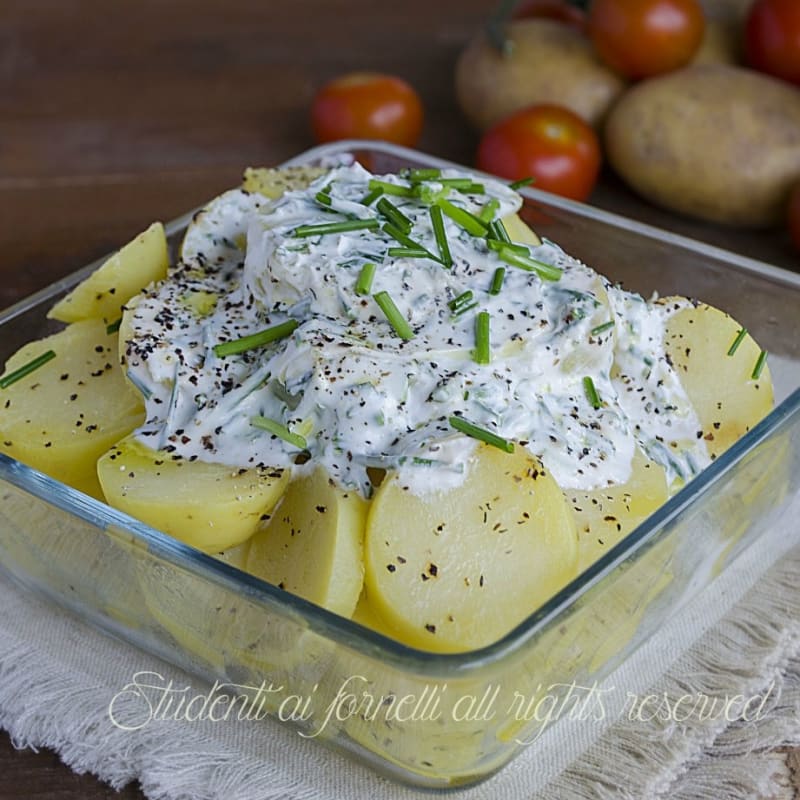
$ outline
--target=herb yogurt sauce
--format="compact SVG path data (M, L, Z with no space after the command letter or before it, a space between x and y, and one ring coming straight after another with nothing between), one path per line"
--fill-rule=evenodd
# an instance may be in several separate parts
M477 441L452 427L455 415L540 457L563 488L590 489L627 481L636 444L667 469L668 477L689 477L709 462L704 442L695 436L701 426L663 349L664 321L682 305L658 306L620 289L546 240L538 246L502 244L505 229L493 222L517 211L522 199L506 185L448 170L374 177L358 165L335 168L303 190L288 192L275 201L237 189L223 195L196 219L184 243L181 259L167 280L139 296L127 323L127 373L146 398L147 419L137 435L148 445L180 457L239 466L292 466L303 450L341 485L371 494L367 466L395 470L418 493L458 485ZM259 346L237 340L267 330L280 337ZM324 234L311 227L330 223L352 229Z

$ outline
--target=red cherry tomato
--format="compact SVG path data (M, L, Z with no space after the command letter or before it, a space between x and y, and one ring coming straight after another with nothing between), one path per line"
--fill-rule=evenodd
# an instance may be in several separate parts
M788 210L788 225L790 234L793 242L798 251L800 251L800 183L798 183L791 192Z
M477 163L479 169L512 180L518 180L529 176L533 177L537 188L580 201L587 199L597 180L601 162L601 151L598 137L590 126L570 110L554 105L539 105L522 110L503 120L486 132L479 145Z
M380 139L407 146L414 146L417 142L422 128L423 110L419 96L409 84L397 77L372 72L359 72L341 76L322 87L313 100L311 116L314 135L319 143L350 138Z
M639 79L676 69L688 63L702 42L705 24L703 11L697 0L593 0L589 16L589 34L599 55L606 63L625 77Z
M757 0L750 9L745 28L745 54L749 65L758 70L800 85L800 0Z
M567 24L581 31L585 31L587 27L587 16L583 10L571 4L566 0L521 0L516 6L512 15L512 19L543 18L553 19Z

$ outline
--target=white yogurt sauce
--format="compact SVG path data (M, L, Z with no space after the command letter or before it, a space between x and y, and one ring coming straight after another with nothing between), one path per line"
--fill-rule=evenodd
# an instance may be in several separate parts
M417 196L384 195L411 223L407 236L430 255L398 257L389 251L406 246L382 228L388 220L376 201L364 205L372 176L357 165L335 168L305 190L289 192L275 202L237 189L219 197L189 231L180 262L167 280L140 296L132 314L127 351L128 375L144 393L148 418L138 434L147 445L183 457L238 466L292 466L302 450L341 484L370 495L369 466L397 470L414 491L423 492L457 485L477 441L453 429L449 418L459 416L536 454L563 488L589 489L627 481L637 443L673 477L689 477L709 462L698 420L663 349L664 321L679 307L651 304L616 287L552 243L518 247L517 253L562 270L556 281L504 262L483 236L473 236L447 215L442 216L453 265L443 265L428 204L438 196L473 214L497 220L518 210L521 198L502 183L486 180L462 191L431 178ZM214 347L289 321L298 323L289 337L233 355L216 355ZM297 227L347 220L377 220L379 228L298 237ZM402 339L373 297L387 291L414 334ZM490 324L490 363L475 362L477 313L488 312ZM365 263L377 265L369 295L354 291ZM289 441L257 426L264 417L294 435ZM450 304L469 290L475 306L455 315ZM420 184L389 174L378 179L406 190ZM501 291L489 291L496 269L506 269ZM584 379L590 378L602 405L594 408ZM441 180L471 178L460 172L442 171Z

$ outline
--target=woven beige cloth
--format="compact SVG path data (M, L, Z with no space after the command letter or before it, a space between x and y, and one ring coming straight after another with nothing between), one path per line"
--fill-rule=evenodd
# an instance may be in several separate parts
M800 495L761 540L606 680L606 718L594 723L561 719L498 774L479 786L452 794L459 800L515 800L591 798L749 798L768 795L775 789L772 747L800 742ZM121 642L89 629L80 621L0 578L0 722L19 746L52 747L76 772L90 771L116 787L138 779L148 797L169 800L326 800L336 798L392 800L430 796L391 782L273 721L186 722L162 721L131 732L113 726L108 705L138 671L149 671L197 695L209 689L200 681ZM647 696L666 697L671 704L684 695L699 698L760 697L749 720L699 719L700 714L652 716L642 712ZM625 702L630 695L638 699L638 707Z

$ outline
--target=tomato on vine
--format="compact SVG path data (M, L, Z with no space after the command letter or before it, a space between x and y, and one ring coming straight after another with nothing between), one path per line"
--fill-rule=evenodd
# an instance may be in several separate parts
M477 168L511 180L519 180L529 176L534 178L534 187L580 201L587 199L596 183L601 163L601 150L598 137L590 126L570 110L555 105L538 105L520 111L503 120L487 131L480 142L477 158Z
M355 72L336 78L322 87L313 100L311 111L312 128L317 142L326 142L350 138L378 139L413 147L418 141L423 121L423 108L418 94L408 83L394 76L369 72Z
M593 0L590 8L588 24L589 34L599 55L608 65L627 78L640 79L676 69L688 63L701 45L705 26L704 14L698 0Z

